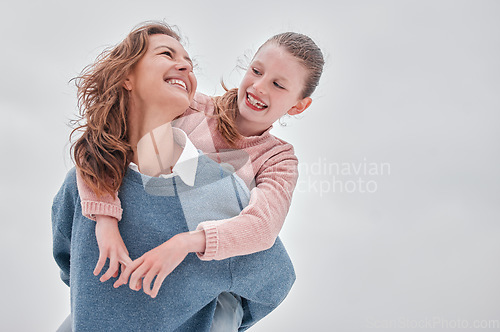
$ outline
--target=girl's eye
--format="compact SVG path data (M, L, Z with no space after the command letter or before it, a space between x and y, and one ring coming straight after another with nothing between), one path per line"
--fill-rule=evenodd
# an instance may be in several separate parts
M160 53L166 55L171 58L172 58L172 53L170 51L167 51Z
M261 75L261 73L259 72L260 71L255 68L252 68L253 73L256 75Z
M284 87L279 84L280 83L274 82L273 83L276 87L280 89L284 89Z

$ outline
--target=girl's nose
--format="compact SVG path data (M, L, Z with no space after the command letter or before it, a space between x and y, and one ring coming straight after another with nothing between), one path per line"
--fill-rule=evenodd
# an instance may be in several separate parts
M258 79L260 80L256 80L253 85L255 90L259 93L261 94L265 94L265 88L264 90L265 85L262 79Z

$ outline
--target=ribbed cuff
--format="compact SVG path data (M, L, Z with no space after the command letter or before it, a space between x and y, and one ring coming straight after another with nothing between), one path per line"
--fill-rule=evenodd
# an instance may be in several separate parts
M206 247L204 253L196 253L199 259L205 261L213 260L217 254L218 248L218 232L217 227L209 222L205 222L198 225L197 230L204 230L206 239Z
M108 203L96 201L86 200L81 202L82 214L86 217L92 220L96 221L96 215L104 215L116 218L119 221L122 217L122 208L118 206Z

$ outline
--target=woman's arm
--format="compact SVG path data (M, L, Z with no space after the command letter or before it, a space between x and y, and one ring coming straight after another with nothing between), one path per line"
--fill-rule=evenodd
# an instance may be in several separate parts
M205 253L198 253L198 257L203 260L219 260L238 255L244 255L268 249L273 245L283 224L291 203L292 194L297 182L298 174L298 162L292 148L290 144L288 147L265 162L256 177L256 187L252 190L249 204L238 216L228 219L207 221L200 223L197 229L206 231L206 246Z
M51 215L52 223L53 245L53 256L60 269L60 275L62 280L66 285L70 286L70 254L73 219L78 196L76 193L76 188L75 169L71 169L68 173L61 187L53 200Z

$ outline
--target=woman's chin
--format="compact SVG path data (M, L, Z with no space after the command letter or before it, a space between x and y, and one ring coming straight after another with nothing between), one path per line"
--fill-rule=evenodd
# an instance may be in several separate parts
M189 107L192 101L190 97L186 94L184 95L180 95L173 97L168 98L168 101L165 101L165 105L169 105L168 108L174 112L176 117L177 116L184 113Z

